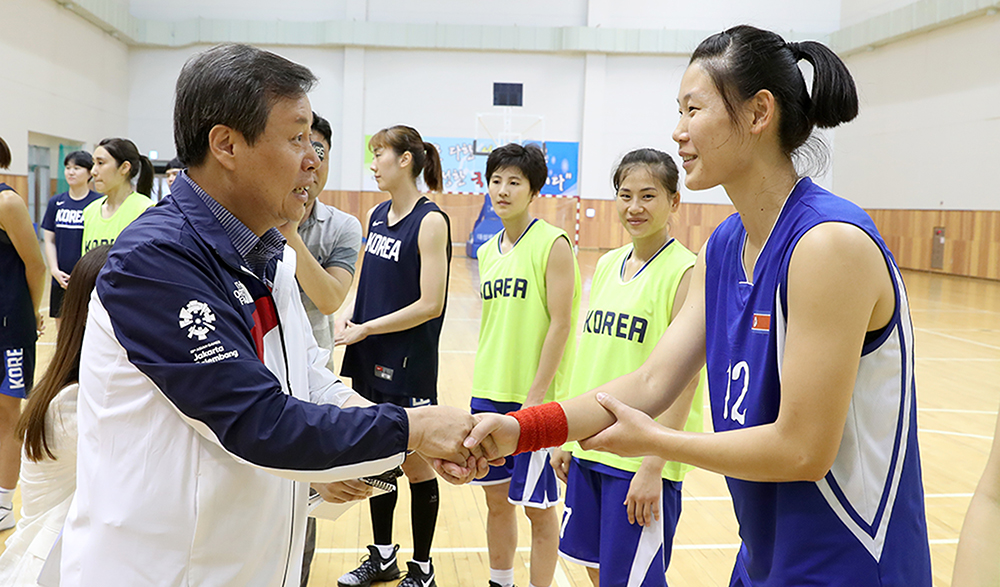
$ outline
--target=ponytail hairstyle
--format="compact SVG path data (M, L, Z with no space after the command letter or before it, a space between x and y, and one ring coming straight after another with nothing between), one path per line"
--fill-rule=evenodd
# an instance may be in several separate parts
M618 164L612 176L612 183L616 193L625 179L634 170L641 167L646 169L674 199L679 196L677 188L679 174L677 166L671 156L664 152L650 148L640 148L627 153Z
M724 102L731 120L736 121L738 105L766 88L774 95L779 111L779 137L784 154L790 156L809 139L814 127L831 128L850 121L858 115L858 98L854 81L844 62L826 45L812 41L786 43L778 34L742 24L711 36L702 41L691 56L690 64L698 63L712 79ZM812 96L808 92L803 75L796 63L804 58L813 66Z
M111 246L105 245L92 249L79 260L72 271L70 282L66 290L62 310L62 321L58 332L55 352L44 375L36 385L29 396L26 406L17 423L17 436L22 440L27 458L35 462L56 458L49 446L46 434L46 415L51 402L63 388L79 381L79 368L84 330L88 315L88 305L98 274L105 263Z
M424 141L416 129L403 125L398 125L378 131L369 141L369 149L373 151L379 148L392 148L398 157L409 151L413 161L412 176L415 180L422 172L425 183L430 191L440 192L442 188L442 169L440 155L436 147L432 144Z
M150 160L141 154L136 146L131 140L124 138L106 138L99 143L115 160L119 167L126 161L130 164L129 180L137 179L135 191L150 197L152 190L154 173L153 166Z
M12 154L9 147L2 137L0 137L0 169L7 169L10 165L12 161Z

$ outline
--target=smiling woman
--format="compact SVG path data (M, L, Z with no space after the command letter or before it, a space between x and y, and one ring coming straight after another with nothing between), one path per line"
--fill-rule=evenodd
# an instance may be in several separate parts
M788 43L772 32L741 25L708 38L695 50L678 91L682 116L672 136L680 146L689 190L722 186L738 211L716 229L696 260L686 301L647 360L635 371L557 406L545 405L508 416L485 416L466 444L471 446L490 435L502 454L562 443L553 422L565 421L568 439L589 438L580 445L626 456L653 455L725 474L743 539L732 574L732 585L837 585L930 586L931 573L917 440L912 328L905 288L891 253L870 218L859 208L797 175L791 157L817 127L831 127L855 118L858 108L854 81L838 56L816 42ZM714 434L671 430L650 420L676 401L703 361L707 363ZM811 95L796 63L806 58L815 69Z
M631 237L631 243L603 255L597 263L591 285L590 306L573 369L569 397L576 396L640 367L653 351L664 331L682 308L688 291L696 255L670 236L669 224L680 203L677 166L668 153L648 148L626 153L613 175L619 219ZM604 452L583 450L577 443L555 452L552 465L567 484L566 511L559 552L569 560L585 565L593 585L637 584L666 587L665 574L671 558L674 533L681 514L681 482L692 467L655 456L627 458ZM706 379L703 369L657 422L674 429L701 432Z

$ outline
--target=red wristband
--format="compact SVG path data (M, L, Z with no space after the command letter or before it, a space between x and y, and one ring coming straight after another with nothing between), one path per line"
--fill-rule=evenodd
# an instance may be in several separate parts
M508 413L520 423L520 433L517 447L514 454L536 451L545 448L559 446L566 442L568 435L568 422L564 411L558 402L552 402Z

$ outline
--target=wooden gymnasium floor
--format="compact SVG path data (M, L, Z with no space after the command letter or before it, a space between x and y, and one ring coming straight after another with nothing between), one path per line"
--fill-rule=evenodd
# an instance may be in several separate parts
M928 525L936 586L949 586L958 535L971 496L988 456L1000 393L1000 282L904 271L916 334L919 425ZM735 521L723 478L712 473L698 470L689 473L684 484L684 510L677 533L668 579L672 587L726 585L738 544ZM440 515L433 555L439 586L487 585L489 568L485 536L486 507L480 488L454 487L442 482ZM449 405L468 407L481 306L478 294L478 275L476 261L459 255L453 260L448 307L441 342L440 400ZM334 586L340 574L353 568L372 539L367 504L357 505L336 522L321 522L310 586ZM400 566L412 553L407 486L402 484L394 536L401 545ZM530 528L522 514L515 570L516 584L527 587ZM553 587L590 586L583 567L560 561ZM584 250L579 257L584 283L584 311L587 305L591 277L600 252ZM52 324L39 343L39 370L46 366L54 345L54 328ZM0 533L4 540L11 531Z

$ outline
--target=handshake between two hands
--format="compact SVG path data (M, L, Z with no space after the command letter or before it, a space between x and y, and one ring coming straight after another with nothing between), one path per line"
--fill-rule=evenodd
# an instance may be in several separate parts
M409 448L422 454L446 481L455 484L463 484L486 475L490 465L502 465L505 457L514 453L517 448L521 430L518 420L511 416L494 413L472 414L457 408L446 405L407 409L409 420ZM580 441L582 447L589 450L601 450L625 456L640 456L649 454L650 434L664 430L646 414L628 406L608 394L598 393L595 402L613 418L611 424L591 437Z
M447 406L434 406L408 409L410 433L410 448L425 457L439 475L452 484L463 484L486 475L490 465L503 465L504 458L515 451L520 433L520 426L513 417L492 413L471 414L458 408Z

